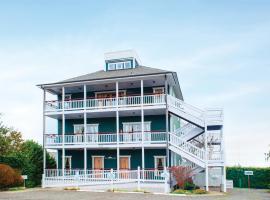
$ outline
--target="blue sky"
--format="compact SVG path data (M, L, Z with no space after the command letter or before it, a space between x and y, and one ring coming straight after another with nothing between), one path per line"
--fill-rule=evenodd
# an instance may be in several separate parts
M39 83L51 82L95 71L104 68L103 52L128 49L136 49L144 65L177 71L185 101L202 108L214 106L224 107L227 160L229 165L241 164L246 165L264 166L270 164L264 161L264 152L269 148L270 140L270 121L269 117L270 109L270 38L270 1L264 1L169 1L89 1L41 1L0 1L0 89L2 93L0 108L4 121L22 131L24 138L42 142L42 92L35 85Z

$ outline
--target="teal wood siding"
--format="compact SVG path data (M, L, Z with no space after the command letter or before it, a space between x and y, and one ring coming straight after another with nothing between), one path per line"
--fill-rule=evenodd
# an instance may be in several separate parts
M114 150L87 150L87 167L88 169L92 169L92 156L104 156L104 168L107 169L112 169L110 168L116 169L117 167L117 153L116 149ZM141 153L141 149L132 149L126 150L120 150L120 156L130 156L131 169L137 169L137 167L142 165L141 159L142 159ZM72 160L71 163L72 169L83 169L84 167L84 151L82 150L66 150L65 155L68 156L72 156ZM153 169L154 167L154 156L166 156L166 150L164 149L145 149L145 168L148 169ZM62 152L60 149L58 152L58 164L60 170L62 167Z
M115 133L116 131L116 119L117 118L114 117L110 118L93 118L95 119L89 118L87 119L87 123L89 124L93 123L94 124L98 123L99 125L99 132L104 133L110 132ZM151 130L154 131L165 131L166 129L166 124L165 115L152 115L150 116L145 116L144 119L146 121L151 121ZM65 122L65 133L68 134L73 134L74 132L74 124L84 124L83 119L66 119ZM135 116L133 117L120 117L119 121L120 123L120 131L123 130L123 122L138 122L142 121L140 116ZM58 120L58 134L62 134L62 120Z

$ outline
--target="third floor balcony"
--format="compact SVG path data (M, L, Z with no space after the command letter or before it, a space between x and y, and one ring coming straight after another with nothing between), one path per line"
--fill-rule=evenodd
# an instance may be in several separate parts
M122 96L118 97L118 104L117 103L117 99L116 97L108 98L97 98L75 99L67 99L64 101L60 100L48 101L45 102L46 107L45 108L45 112L49 112L70 111L74 110L93 109L104 109L117 108L117 104L119 108L141 106L141 104L145 105L146 106L152 106L165 105L165 94L155 94L151 93L153 94L145 94L142 98L139 94L127 96Z

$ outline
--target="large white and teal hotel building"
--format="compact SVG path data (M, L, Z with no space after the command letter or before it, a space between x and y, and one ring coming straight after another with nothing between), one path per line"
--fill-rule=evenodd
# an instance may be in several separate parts
M62 81L38 85L43 91L43 128L44 150L55 150L56 154L57 169L46 169L46 160L44 160L44 180L47 180L46 186L64 185L65 178L57 179L57 183L53 181L53 177L70 177L73 169L85 174L104 171L112 169L117 172L137 170L139 166L143 173L144 180L150 179L160 180L160 171L173 166L188 166L191 172L194 182L207 189L211 186L222 185L225 191L225 167L223 129L223 110L219 108L200 109L185 102L180 86L179 80L176 72L144 66L135 51L131 50L105 53L105 67L98 71ZM53 119L57 121L54 133L48 133L48 121Z

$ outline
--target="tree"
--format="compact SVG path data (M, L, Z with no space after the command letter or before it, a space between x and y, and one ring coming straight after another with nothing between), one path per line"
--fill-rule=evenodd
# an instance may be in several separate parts
M16 131L12 128L10 128L4 125L0 117L0 163L4 163L21 172L21 174L28 175L28 179L26 183L26 187L32 187L40 185L42 177L43 169L43 149L41 145L31 140L23 141L21 132ZM55 168L56 166L55 160L46 152L46 168ZM1 113L0 116L1 118Z
M22 169L22 174L24 174L28 175L27 187L33 187L41 184L41 182L43 171L43 151L42 146L35 142L31 140L28 140L23 143L22 147L21 152L16 154L16 157L20 160L24 160L24 165ZM54 168L56 167L56 163L54 159L47 153L46 154L46 168Z
M270 159L270 149L268 153L265 153L265 157L266 161L269 161ZM269 146L270 148L270 145Z
M0 118L0 155L3 156L7 156L13 153L20 151L21 147L23 141L21 132L19 132L15 130L12 128L5 126L1 120ZM1 118L1 114L0 116Z

